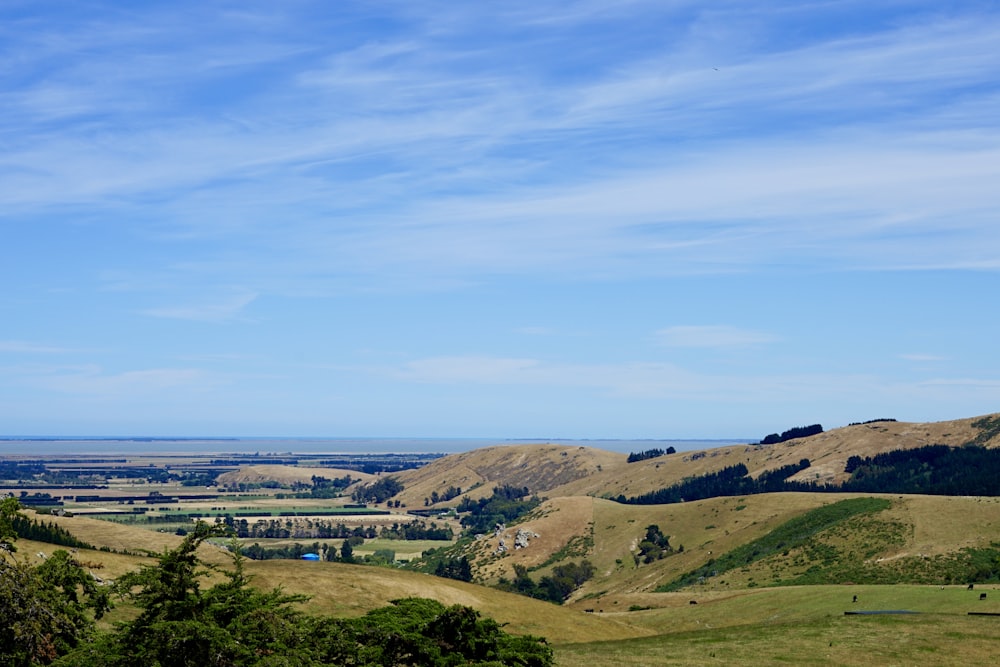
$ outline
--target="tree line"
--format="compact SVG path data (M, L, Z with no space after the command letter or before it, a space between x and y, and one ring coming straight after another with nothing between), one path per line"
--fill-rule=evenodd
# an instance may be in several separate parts
M761 440L759 444L764 445L776 444L793 439L806 437L823 433L823 428L819 423L807 426L794 427L785 431L780 434L774 433L768 435Z
M614 500L628 504L664 504L705 499L713 497L796 491L801 492L842 492L1000 496L1000 450L973 445L954 447L939 444L910 449L895 450L867 457L851 456L844 467L851 476L841 484L819 483L812 481L793 481L788 478L810 466L808 459L773 470L763 472L755 479L748 476L748 469L742 463L700 476L687 479L669 487L632 497L619 496Z
M851 456L844 470L852 475L838 490L846 491L948 495L1000 496L1000 450L975 446L951 447L944 445L930 445L915 449L896 450L867 457Z
M349 526L345 523L314 519L259 520L251 523L245 519L235 519L228 515L221 518L220 522L231 528L234 534L239 538L260 539L299 539L308 538L331 539L341 539L355 536L367 539L381 538L407 540L451 540L455 536L453 531L448 525L440 525L435 522L428 524L422 520L415 520L408 523L395 523L391 526L384 526L379 529L372 525L366 526Z
M659 457L670 454L676 453L676 449L672 446L668 446L665 450L660 448L654 448L638 452L630 452L627 458L627 463L632 463Z
M439 494L437 491L433 491L429 497L425 497L424 502L424 506L429 506L441 502L446 502L460 496L463 492L462 488L452 485L447 488L444 492Z
M12 532L21 538L36 541L74 548L94 549L92 545L78 539L65 529L51 522L43 522L36 519L32 519L20 514L16 514L9 520Z
M798 464L790 464L774 470L764 472L756 478L748 477L748 468L742 463L726 467L716 472L690 478L671 486L644 494L627 498L620 494L616 499L620 503L644 505L673 503L699 500L716 497L775 492L787 490L786 479L796 473L809 467L810 463L808 459L802 459Z
M352 494L352 498L355 502L362 503L381 503L386 501L401 492L404 488L403 484L391 477L383 477L373 483L361 486L355 489Z

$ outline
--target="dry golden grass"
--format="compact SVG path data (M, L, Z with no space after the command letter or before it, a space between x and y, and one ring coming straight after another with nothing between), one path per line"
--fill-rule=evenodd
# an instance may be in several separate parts
M476 585L396 569L334 563L318 563L289 560L247 561L246 566L255 586L266 589L280 586L286 593L305 594L312 598L304 607L311 612L338 615L359 615L402 597L415 596L434 598L445 604L467 604L509 626L510 631L543 635L554 641L583 641L589 639L611 639L649 634L647 630L631 627L622 621L602 619L583 615L578 611ZM54 517L43 517L63 527L79 538L99 547L134 550L147 549L158 553L177 546L182 538L176 536L84 517ZM94 571L104 578L114 578L143 564L154 564L153 559L92 550L77 550L76 558L101 566ZM198 553L205 562L222 567L231 565L231 557L226 551L209 544L203 544ZM60 547L21 540L17 543L22 557L35 558L38 551L49 553Z
M496 539L490 538L475 543L470 554L478 580L493 581L502 576L512 578L514 563L533 569L548 562L591 560L598 574L575 594L569 604L580 609L610 610L667 604L671 598L651 593L654 589L724 553L761 536L791 518L816 507L842 499L849 494L784 493L722 498L673 505L633 506L590 497L555 498L546 502L518 525L536 534L526 549L509 551L504 556L493 556ZM881 520L902 524L905 541L878 555L883 559L952 553L969 546L988 546L1000 524L1000 499L922 496L886 496L894 502L892 508L878 515ZM50 518L85 541L117 550L161 552L180 543L178 536L82 517ZM675 548L683 546L685 551L653 563L637 565L632 557L649 524L657 524ZM695 589L701 594L739 590L752 579L766 584L771 563L757 563L743 571L734 571ZM226 564L229 556L217 548L206 546L203 556L209 562ZM373 569L377 576L392 582L398 571ZM290 566L286 560L268 568ZM507 532L511 537L518 526L509 526ZM429 578L434 584L443 580Z
M589 558L600 573L575 595L573 605L611 609L654 604L645 596L658 586L700 566L708 560L761 536L793 517L815 507L840 500L844 496L796 493L710 499L691 503L643 506L623 505L607 500L595 500L593 535L594 547ZM633 557L647 527L655 523L668 536L673 549L684 546L684 551L654 563L637 565Z
M310 484L313 476L324 477L328 479L340 478L349 475L356 480L369 481L376 479L374 475L353 470L333 468L289 466L285 465L254 465L242 467L238 470L224 473L217 478L217 483L221 485L232 485L240 483L260 483L272 481L284 484L289 484L299 483Z
M611 639L649 634L648 630L631 626L621 620L601 619L570 609L472 584L389 568L333 563L286 560L246 561L247 572L252 576L254 585L264 589L280 587L286 592L311 596L304 608L313 613L340 615L359 615L402 597L417 596L436 599L445 604L466 604L507 625L510 631L543 635L553 641L573 642L594 639ZM160 552L178 546L182 537L84 517L53 517L42 517L65 528L78 538L99 547ZM155 564L153 559L94 550L79 549L75 555L79 560L96 566L93 571L103 578L113 579L143 564ZM202 544L198 554L206 563L227 568L232 562L230 554L210 544ZM37 552L50 553L59 548L52 545L18 540L19 557L37 559Z
M912 528L907 545L897 555L933 555L951 552L966 547L984 547L997 540L1000 526L1000 498L920 496L886 496L895 499L893 507L882 515L887 519L897 520Z
M752 476L808 458L812 465L792 478L799 481L840 482L847 478L844 468L849 457L856 455L864 457L892 450L915 448L932 444L962 445L974 438L979 431L971 425L981 417L931 423L881 422L839 428L814 436L766 446L753 444L729 446L694 452L683 452L629 464L622 458L619 465L604 465L602 470L549 490L548 495L590 495L602 497L636 496L675 484L687 477L702 475L741 463L745 464ZM984 444L988 447L1000 447L1000 435Z
M155 564L154 559L87 549L72 549L42 542L20 539L15 543L18 550L16 556L19 561L38 565L42 560L40 554L44 554L48 557L58 550L68 551L86 571L90 572L104 580L111 581L130 571L138 568L140 564Z
M560 664L692 664L709 645L722 662L779 663L805 651L817 651L835 633L847 633L844 646L873 651L888 664L950 664L935 647L955 647L952 637L967 638L969 664L977 664L983 631L998 626L960 618L964 589L892 586L859 588L867 605L937 604L942 624L934 625L927 619L879 619L845 623L840 618L848 587L746 589L751 576L762 582L765 565L753 566L677 594L653 593L656 587L766 533L791 518L816 507L860 494L787 493L723 498L660 506L628 506L586 494L634 495L668 485L683 478L743 462L755 473L809 457L814 466L805 472L835 479L848 457L934 443L962 444L975 436L970 419L936 424L879 423L850 427L781 445L726 447L695 457L690 451L627 465L624 455L583 448L543 445L498 447L442 458L420 469L401 473L407 505L422 508L424 496L452 485L467 488L476 482L485 496L498 484L525 486L550 498L519 525L537 535L525 549L494 558L495 539L475 544L473 557L478 576L488 580L511 575L515 563L534 569L559 557L564 561L586 558L596 565L597 575L577 592L567 605L559 607L483 587L386 568L291 561L250 562L248 568L258 586L313 596L306 608L318 613L356 615L410 594L473 606L516 631L542 635L563 646L558 654ZM878 558L947 554L968 546L988 546L1000 524L1000 498L887 496L894 504L877 517L902 526L900 540ZM160 552L180 543L177 536L81 517L47 517L92 544L123 550ZM657 524L683 552L650 564L636 565L632 555L649 524ZM107 572L117 574L148 560L100 552L86 553ZM928 654L891 650L891 639L911 636ZM205 545L201 556L208 562L225 565L230 557L218 548ZM854 664L835 651L811 661L817 664ZM570 643L608 641L578 649ZM25 543L24 550L33 553L37 545ZM994 603L998 590L980 610ZM664 653L679 659L664 662ZM511 537L518 526L507 526Z
M151 552L157 554L177 547L183 538L171 533L162 533L126 525L80 516L62 517L54 516L38 517L45 522L52 522L67 530L77 538L98 548L105 547L114 551L140 553ZM230 559L224 550L207 544L202 546L199 555L206 563L217 564L227 563ZM30 511L24 513L29 516L33 515Z
M863 494L830 494L786 493L712 499L698 502L653 506L629 506L594 498L592 518L580 521L576 535L593 535L593 546L585 556L595 565L598 574L571 598L570 604L579 608L626 609L632 606L660 606L670 599L651 592L656 588L749 541L761 537L789 519L820 506ZM996 527L1000 525L1000 498L920 496L884 496L892 501L892 508L879 514L876 521L901 525L903 543L889 546L878 557L887 560L909 556L931 556L956 552L966 547L986 547L996 539ZM741 570L731 571L691 590L706 594L727 594L748 586L751 580L766 584L773 575L770 568L776 563L763 561ZM675 549L683 545L684 551L653 563L637 565L632 557L649 524L659 525ZM864 533L841 538L861 544L872 537ZM564 526L560 538L566 542L572 539L570 526ZM879 522L870 529L879 531Z
M255 585L267 589L278 586L287 592L300 592L313 596L304 608L313 613L346 616L359 615L399 598L413 596L436 599L446 605L457 604L468 605L506 625L506 629L514 632L541 635L554 642L570 642L619 639L650 634L649 630L627 624L627 619L605 619L548 603L475 585L412 572L368 566L292 561L261 561L247 564Z
M398 498L409 507L423 507L425 499L435 492L442 493L451 486L465 490L473 489L464 495L477 498L491 495L494 486L509 484L519 488L527 486L532 493L543 494L556 487L574 480L588 477L608 468L617 468L625 463L627 455L593 448L544 444L490 446L489 447L443 457L417 469L405 471L396 475L405 488Z
M546 562L555 554L574 541L588 538L594 518L594 506L596 502L607 502L588 497L568 498L556 498L546 502L514 526L506 529L502 535L509 549L501 554L495 554L500 538L491 534L475 542L469 549L469 557L475 564L476 578L485 581L497 581L500 577L513 578L515 564L530 568L535 568ZM514 549L514 537L518 529L532 533L527 548Z

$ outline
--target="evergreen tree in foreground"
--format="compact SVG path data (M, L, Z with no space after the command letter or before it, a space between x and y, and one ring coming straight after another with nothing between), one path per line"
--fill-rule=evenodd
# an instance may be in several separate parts
M17 667L49 664L59 656L73 649L92 634L95 618L100 618L109 607L107 593L63 550L58 550L39 565L33 566L16 558L16 526L27 520L19 512L19 502L9 496L0 501L0 665Z
M344 619L310 616L292 606L306 598L283 594L278 590L263 592L250 586L238 550L233 550L234 569L225 572L226 580L204 590L199 585L206 572L195 551L206 538L222 534L219 528L199 523L177 549L163 553L158 563L121 578L116 585L119 594L134 601L141 611L136 619L75 649L56 664L68 667L259 667L340 665L381 666L514 665L528 667L549 667L553 661L552 651L542 639L507 635L493 619L482 619L474 609L460 606L446 607L435 601L412 598L393 601L393 606L377 609L358 619Z

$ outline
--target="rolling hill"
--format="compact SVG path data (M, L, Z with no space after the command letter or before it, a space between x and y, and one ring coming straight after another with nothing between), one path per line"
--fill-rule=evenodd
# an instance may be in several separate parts
M808 457L813 464L791 479L839 483L849 476L843 471L849 458L937 444L956 446L973 443L992 448L1000 447L1000 417L990 416L935 423L870 422L772 445L753 444L670 454L628 464L626 455L585 448L550 445L515 445L491 448L445 457L423 468L399 474L410 502L455 485L478 484L469 496L487 496L495 485L524 486L547 499L540 507L498 535L486 535L463 547L478 581L491 583L515 577L515 565L524 567L536 578L549 574L558 565L586 559L596 565L597 575L575 593L570 602L587 606L650 604L644 597L674 579L739 546L760 538L797 516L845 498L871 494L784 493L714 498L696 502L649 506L621 505L606 498L644 493L743 462L752 477ZM1000 502L993 498L888 496L890 507L868 518L852 520L850 538L823 536L719 578L711 578L699 587L706 592L802 580L807 571L820 569L830 581L864 577L870 580L907 580L904 569L914 574L908 580L944 583L948 578L927 570L948 571L958 580L967 575L968 565L956 566L969 549L990 549L1000 517ZM656 563L636 565L637 547L648 525L657 525L668 536L675 553ZM823 567L822 552L862 561L855 569ZM509 548L520 528L528 539L525 548L498 550L501 538ZM457 498L434 505L444 507L458 503Z
M490 495L494 486L507 484L518 487L527 487L534 493L549 495L552 490L572 482L589 478L607 469L621 469L628 455L587 447L575 447L547 444L527 444L488 447L442 457L420 468L405 471L394 475L405 487L397 497L409 507L421 507L434 491L443 495L449 487L461 488L464 495L476 498ZM456 504L446 502L439 505Z
M345 616L358 616L398 598L413 596L436 599L446 605L459 604L471 606L502 623L515 633L545 635L549 640L570 642L597 639L611 640L653 634L649 629L633 626L622 620L583 616L577 611L486 587L397 569L348 564L289 560L246 561L246 571L255 586L266 590L279 587L286 593L307 595L310 599L303 607L311 613ZM65 528L78 538L94 545L98 549L76 549L73 556L97 577L110 581L141 565L152 565L155 560L138 552L158 553L179 546L181 537L84 517L45 516L44 520ZM219 546L203 543L197 555L212 568L231 566L231 556ZM19 539L17 546L21 557L36 563L59 546Z
M216 478L216 482L222 486L233 486L241 483L250 484L269 482L275 482L288 485L297 483L310 484L313 476L322 477L329 479L341 478L348 475L353 479L367 482L375 479L375 475L352 470L333 468L304 467L285 465L254 465L241 467L240 469L223 473Z
M751 477L809 458L811 466L790 479L838 484L846 479L845 466L851 456L869 456L894 450L919 448L936 443L956 447L974 441L988 448L1000 448L1000 413L986 416L930 423L879 421L842 427L808 437L770 445L752 443L676 453L629 463L627 454L586 447L543 443L492 446L441 457L422 467L392 474L405 488L395 498L408 508L449 507L457 504L459 496L431 504L432 493L444 498L450 488L461 489L461 495L475 499L490 495L494 486L526 487L533 493L550 498L572 496L618 497L640 495L740 463L746 465ZM354 471L286 466L249 466L220 476L219 483L276 481L280 483L309 482L312 475L334 477L349 474L368 483L376 477Z
M546 500L500 532L455 544L450 554L470 558L476 583L466 583L393 568L280 560L247 563L255 586L311 595L307 608L314 613L356 616L405 595L473 606L516 632L543 635L560 648L557 664L691 664L718 655L718 663L756 660L761 664L776 664L819 651L839 664L863 664L845 646L898 663L973 664L995 646L996 628L966 616L968 611L1000 615L1000 497L790 492L732 496L661 505L626 505L610 498L639 494L743 462L752 477L808 457L812 465L797 475L807 480L841 481L848 458L936 444L1000 447L1000 415L925 424L882 421L855 425L773 445L746 445L671 454L628 464L626 454L548 444L499 446L443 457L421 468L393 474L406 488L397 498L412 508L423 508L432 493L459 486L472 498L489 496L494 486L526 487ZM50 518L90 544L120 551L161 550L177 544L177 536L80 517ZM553 574L558 566L587 560L595 572L560 606L490 588L521 571L536 580ZM136 555L79 549L78 557L106 579L151 560ZM855 595L857 610L914 609L933 613L906 622L889 619L864 625L842 620ZM642 559L639 545L652 525L670 540L662 558ZM202 557L213 566L227 563L229 556L219 547L203 546ZM496 549L503 536L509 548L518 529L527 536L524 548ZM39 543L25 543L22 554L52 549ZM916 649L891 649L904 634ZM433 505L441 509L458 504L460 496ZM256 470L259 474L290 475L293 471ZM937 659L945 649L955 660ZM977 581L974 594L965 588Z
M694 599L705 608L827 567L825 584L859 586L902 581L965 588L966 580L957 560L966 549L991 549L1000 525L1000 498L921 496L887 497L888 508L838 525L776 553L670 593L658 592L665 584L768 535L793 518L844 499L841 494L785 493L723 498L669 505L632 506L586 496L549 499L517 525L534 534L527 547L497 555L492 537L466 545L475 568L479 585L390 568L281 560L247 562L247 569L256 586L307 594L309 612L356 616L403 596L431 597L447 604L469 604L518 632L539 634L559 643L636 638L663 631L646 624L650 617L635 611L679 609ZM550 573L555 565L586 559L595 565L595 574L562 607L482 586L513 575L514 564L524 566L535 579ZM89 543L119 551L162 550L177 545L177 536L81 517L46 517ZM82 548L75 555L103 579L113 579L151 558ZM650 524L659 525L675 550L673 554L649 564L636 562L636 546ZM211 565L224 566L230 561L226 551L204 544L200 556ZM25 542L18 544L26 558L55 548L50 545ZM999 599L990 601L980 609L1000 613Z
M406 487L399 497L410 507L422 506L433 491L443 495L450 485L472 490L468 494L474 498L490 494L493 486L508 484L517 487L527 486L531 492L550 498L570 496L618 497L638 495L675 484L686 478L705 475L739 463L745 464L751 477L807 458L812 466L794 476L793 480L838 483L848 478L844 470L850 456L868 456L899 449L914 449L935 443L956 447L982 438L978 444L991 448L1000 448L1000 413L988 416L932 423L881 421L838 428L812 436L772 445L746 444L695 451L686 451L629 463L627 455L590 448L547 444L498 446L443 457L424 467L395 475ZM451 506L458 502L453 500L438 505Z

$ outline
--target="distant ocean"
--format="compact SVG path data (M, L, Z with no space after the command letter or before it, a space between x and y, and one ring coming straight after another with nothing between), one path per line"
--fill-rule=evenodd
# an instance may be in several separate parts
M755 442L751 439L638 439L546 439L434 438L272 438L263 437L203 438L132 437L72 437L0 436L0 455L37 456L100 454L135 454L139 453L182 454L250 453L269 454L295 453L301 454L372 453L457 453L490 446L547 443L572 446L583 446L625 453L673 447L678 451L688 451Z

